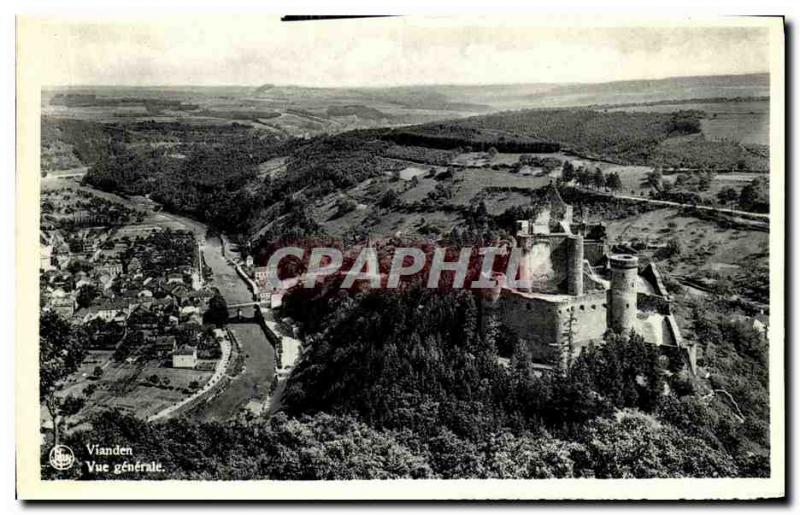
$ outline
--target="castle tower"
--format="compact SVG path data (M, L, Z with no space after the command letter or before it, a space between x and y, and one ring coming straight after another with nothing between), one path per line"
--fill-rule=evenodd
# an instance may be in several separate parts
M611 282L608 297L609 308L608 313L608 323L611 329L619 333L627 332L634 328L637 311L637 295L638 257L626 254L617 254L610 256L611 276Z
M570 295L583 295L583 275L584 245L583 236L579 234L568 239L568 244L567 281L567 290Z

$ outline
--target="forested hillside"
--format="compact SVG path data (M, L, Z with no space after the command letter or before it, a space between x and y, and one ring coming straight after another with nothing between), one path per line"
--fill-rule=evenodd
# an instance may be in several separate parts
M83 121L79 127L60 121L55 123L61 132L61 138L74 144L76 153L89 168L84 182L99 189L127 195L147 195L169 210L190 215L210 223L223 230L235 232L242 231L248 220L264 203L257 179L257 165L279 154L284 143L273 137L244 125L200 126L178 123L93 124ZM50 121L42 125L49 128Z
M67 439L84 459L84 441L109 441L134 447L140 460L160 460L173 478L240 479L266 478L285 479L457 478L660 477L762 477L769 474L765 347L758 334L746 327L697 313L696 336L713 351L711 388L728 390L739 401L736 406L681 370L676 361L665 362L656 350L635 336L607 335L605 345L588 349L562 374L542 374L532 367L524 349L510 342L499 326L488 326L485 336L478 331L476 298L467 292L441 294L413 286L401 294L381 292L289 299L289 311L303 323L309 348L290 380L283 412L269 418L242 418L234 423L202 423L178 420L149 425L117 413L101 414L89 429L73 432ZM499 354L512 354L507 366L498 361Z
M499 326L488 326L484 335L478 330L476 298L466 292L443 294L412 288L401 295L379 291L352 298L341 293L336 297L311 301L302 294L289 310L308 330L309 350L291 378L286 397L287 411L295 415L324 411L337 414L354 414L374 427L413 431L422 442L444 439L469 449L498 437L498 427L518 438L547 438L574 462L576 475L593 473L599 477L647 476L637 454L643 448L623 450L622 446L604 452L621 453L616 459L633 467L627 471L606 469L593 440L601 427L609 438L635 441L637 432L651 433L653 440L636 445L651 446L652 458L672 465L668 475L762 475L768 472L768 426L761 422L766 415L766 345L754 330L697 312L697 337L715 351L710 368L720 373L711 381L715 388L725 388L738 400L744 421L725 400L708 397L708 387L682 372L680 358L672 356L666 365L656 349L639 338L608 334L605 345L584 352L563 375L536 373L524 348L515 344ZM507 368L496 361L500 354L512 357ZM434 470L446 476L451 473L432 464ZM683 459L677 448L688 453Z

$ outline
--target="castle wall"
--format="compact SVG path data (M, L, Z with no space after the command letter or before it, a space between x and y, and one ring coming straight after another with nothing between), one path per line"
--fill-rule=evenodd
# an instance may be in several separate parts
M521 265L520 279L533 279L533 286L532 291L545 292L556 292L567 277L569 253L566 243L566 235L538 235L527 237L517 237L521 246L526 249L525 256Z
M584 240L584 258L593 266L598 266L603 260L608 250L604 241L600 241Z
M556 348L551 345L557 343L559 336L559 318L557 312L557 304L537 299L527 299L517 294L506 292L501 295L494 307L493 311L502 323L526 343L531 353L533 360L539 362L552 362L556 354Z
M573 352L576 356L583 347L593 340L601 340L607 328L607 315L606 292L600 291L573 297L555 296L551 299L528 298L518 293L504 290L495 303L486 303L485 308L487 313L497 317L499 321L517 335L528 347L533 361L547 363L556 363L560 356L560 346L566 344L569 325L570 313L575 314L572 326L573 336Z
M573 341L581 346L592 340L598 340L602 338L607 328L608 310L606 291L598 291L576 297L567 302L560 305L559 310L559 315L562 328L562 339L566 338L568 323L571 309L574 314L573 331Z

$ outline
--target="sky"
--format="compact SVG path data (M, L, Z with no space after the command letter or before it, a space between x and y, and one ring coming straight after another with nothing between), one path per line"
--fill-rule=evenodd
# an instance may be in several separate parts
M649 25L583 19L489 18L378 18L334 21L282 22L276 17L218 17L117 20L26 20L34 28L44 85L258 85L266 83L324 87L389 86L432 84L484 84L591 82L705 75L769 72L767 28L734 26L731 19L698 24ZM742 17L733 23L751 23Z

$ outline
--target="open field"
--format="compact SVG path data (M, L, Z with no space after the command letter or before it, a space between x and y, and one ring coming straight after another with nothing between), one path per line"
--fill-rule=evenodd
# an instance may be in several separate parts
M112 363L110 351L91 351L78 370L67 379L66 385L59 394L64 395L85 396L86 388L93 384L95 392L88 396L86 407L70 422L74 423L106 408L117 408L142 418L146 418L190 395L189 384L194 381L203 386L213 374L208 371L185 369L174 369L159 360L152 360L142 363ZM98 366L104 370L99 380L92 377L93 371ZM152 376L158 376L160 386L155 386L148 380ZM43 408L42 416L45 420L49 417Z
M768 264L769 234L764 232L721 227L713 222L685 215L674 209L658 209L632 217L607 223L609 242L638 241L647 242L652 245L664 244L673 239L680 241L681 250L680 259L670 260L665 269L671 274L681 275L707 272L728 273L740 270L743 265L759 262L764 265Z
M527 206L531 199L522 192L543 187L561 176L560 166L548 175L539 168L523 167L514 174L512 166L519 161L521 153L500 153L490 156L484 152L466 152L453 156L452 178L442 178L447 166L425 166L398 159L392 159L392 169L387 168L382 176L365 180L351 188L325 197L315 202L312 210L315 219L331 235L341 235L352 229L367 227L375 234L413 234L426 225L422 221L436 221L436 226L447 232L458 224L459 215L451 210L467 207L482 199L491 215L497 215L514 206ZM604 174L617 173L623 184L618 194L647 198L656 191L646 182L647 174L653 171L652 166L624 165L561 153L548 154L530 154L536 157L555 159L592 170L599 168ZM756 178L763 178L764 174L748 172L715 173L708 189L699 193L710 203L716 202L716 194L725 187L733 187L737 192ZM382 209L379 214L375 211L377 202L388 191L394 191L401 202L408 206L418 205L424 207L424 213L405 212L400 215ZM343 198L353 199L357 208L343 214L337 212L338 201ZM663 181L673 183L677 177L677 173L665 173ZM393 180L397 166L401 169L397 178Z

